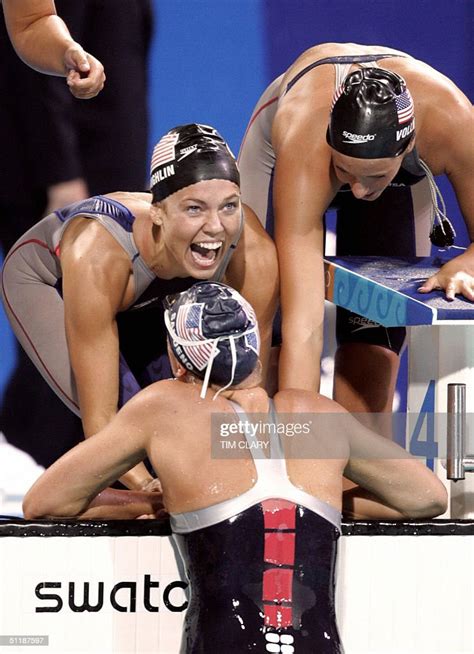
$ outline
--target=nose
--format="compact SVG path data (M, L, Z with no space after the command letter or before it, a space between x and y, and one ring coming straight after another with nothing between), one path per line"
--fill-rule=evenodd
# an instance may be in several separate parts
M360 182L359 183L358 181L351 184L351 190L353 194L356 199L362 199L366 196L370 194L370 189L366 186Z
M218 210L212 210L207 214L205 223L203 229L204 232L210 235L215 235L220 233L224 231L223 225Z

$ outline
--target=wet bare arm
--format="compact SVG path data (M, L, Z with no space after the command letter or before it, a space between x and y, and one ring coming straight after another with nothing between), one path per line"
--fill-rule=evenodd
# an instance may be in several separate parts
M43 473L26 495L23 506L25 517L31 519L45 517L74 517L97 518L101 517L116 518L136 517L145 513L152 513L161 508L161 496L156 493L117 491L106 488L143 459L147 453L149 434L140 417L143 411L136 411L133 399L101 432L81 443L68 452Z
M343 513L353 518L374 519L396 519L432 517L444 512L447 500L445 488L439 479L422 463L396 444L370 430L335 401L317 393L292 390L284 390L275 396L276 409L280 412L293 412L305 421L310 414L313 437L286 439L285 448L291 478L307 491L319 497L326 497L326 501L338 508L342 489L342 474L361 486L343 496Z
M106 488L96 496L84 511L76 517L86 519L103 519L120 520L135 519L143 517L165 517L166 513L163 508L162 497L161 493L147 491L129 490L119 490L111 488ZM58 517L56 516L45 516L48 517Z
M444 289L448 298L453 300L457 293L474 302L474 139L474 108L466 97L451 83L446 83L446 88L442 88L442 95L436 103L436 108L428 127L437 146L428 162L435 174L446 173L455 191L461 212L465 221L470 241L470 245L466 251L443 266L438 273L427 280L419 290L423 292L429 292L435 289Z
M243 296L254 308L258 319L261 341L261 350L260 357L263 369L263 380L265 380L268 364L271 344L273 320L275 315L278 303L279 284L278 263L275 245L263 228L253 211L245 206L245 222L244 233L232 258L225 278L226 282L240 292Z
M330 160L328 147L320 142L321 136L313 141L307 132L301 131L293 137L288 136L276 143L277 159L274 184L275 234L280 270L282 322L282 344L280 358L279 389L296 388L315 391L319 388L320 374L320 363L323 341L324 299L324 274L323 261L324 239L323 217L326 209L337 190L330 178Z
M344 504L344 512L354 518L377 519L427 518L441 514L446 510L447 502L446 490L440 480L429 470L425 464L391 441L376 434L365 427L349 414L345 414L343 418L350 448L350 458L344 472L345 476L362 487L353 489L345 493L343 500Z
M65 322L69 353L78 393L84 431L86 438L98 432L109 423L117 412L119 385L119 345L116 315L126 304L126 291L131 272L130 262L125 252L101 226L93 221L85 219L76 220L66 232L61 245L61 264L63 272L63 292L65 311ZM152 480L144 465L140 464L138 468L127 474L123 481L129 488L142 489Z

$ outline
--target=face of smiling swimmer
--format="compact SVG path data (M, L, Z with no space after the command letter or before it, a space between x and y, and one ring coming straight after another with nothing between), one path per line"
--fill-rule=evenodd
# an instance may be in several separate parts
M190 276L200 280L209 279L215 274L227 250L236 237L240 229L241 213L240 188L233 182L221 179L212 179L198 182L180 189L152 207L152 220L159 229L160 266L164 272L157 270L157 274L165 278Z
M378 198L398 173L404 157L410 149L402 155L391 158L369 159L361 159L341 154L332 148L332 164L336 177L343 185L348 184L355 198L363 200L372 201Z

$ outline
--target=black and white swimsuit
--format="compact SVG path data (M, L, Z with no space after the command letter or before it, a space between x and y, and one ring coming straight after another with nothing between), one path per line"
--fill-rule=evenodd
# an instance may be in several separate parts
M340 532L340 513L333 507L293 485L288 477L281 441L276 433L270 436L270 458L256 456L257 448L250 446L256 439L247 431L245 435L255 466L258 478L254 486L239 496L201 510L171 515L171 527L190 582L191 596L185 620L181 654L221 652L228 654L279 652L302 654L337 654L343 652L336 624L334 603L337 542ZM247 419L241 408L232 402L244 425Z

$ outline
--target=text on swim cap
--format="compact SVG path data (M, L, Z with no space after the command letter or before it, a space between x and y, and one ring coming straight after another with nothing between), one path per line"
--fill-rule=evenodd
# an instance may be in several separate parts
M351 143L364 143L375 140L376 134L368 134L364 135L360 134L354 134L343 130L343 135L347 140L342 142Z
M174 164L170 164L163 168L156 171L151 177L151 187L152 187L159 182L175 174Z
M414 120L411 124L403 128L404 129L397 130L396 135L396 141L400 141L399 140L404 138L413 132L415 128L415 123Z

